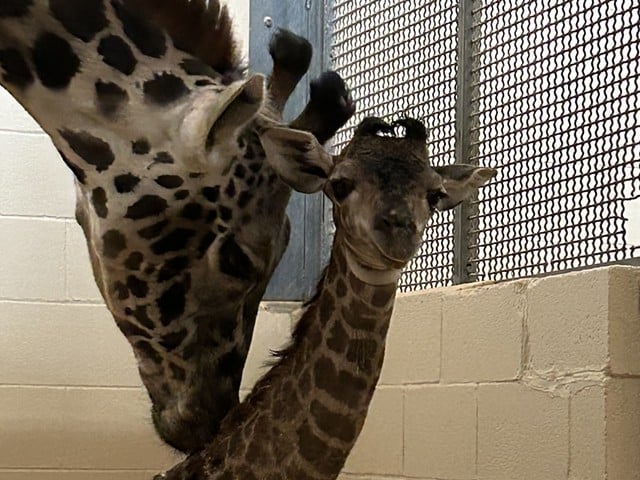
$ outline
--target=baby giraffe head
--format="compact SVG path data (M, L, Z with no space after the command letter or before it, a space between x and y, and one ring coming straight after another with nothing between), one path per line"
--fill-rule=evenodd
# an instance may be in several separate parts
M308 133L282 128L269 129L261 138L269 160L285 182L297 190L307 192L323 190L333 204L337 236L345 245L348 253L358 265L370 270L387 271L398 271L409 262L421 244L424 228L435 211L451 209L473 194L496 174L496 169L459 164L441 167L430 167L427 152L427 130L419 120L404 118L390 124L378 118L371 117L362 121L356 129L353 139L338 156L331 156Z

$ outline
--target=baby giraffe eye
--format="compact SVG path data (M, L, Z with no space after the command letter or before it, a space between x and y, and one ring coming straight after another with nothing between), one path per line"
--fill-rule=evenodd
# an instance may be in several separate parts
M427 194L427 199L429 206L433 209L435 208L439 201L446 197L447 195L445 191L441 190L432 190L434 191L429 191Z
M331 188L333 192L333 195L336 201L341 202L348 197L350 193L354 190L355 186L354 181L346 178L339 178L341 179L331 180Z

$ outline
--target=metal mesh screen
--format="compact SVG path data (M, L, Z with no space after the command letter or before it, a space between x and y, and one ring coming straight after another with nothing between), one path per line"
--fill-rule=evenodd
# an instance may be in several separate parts
M477 243L471 246L471 261L475 279L500 279L575 268L629 258L634 254L625 237L625 201L640 194L640 3L636 0L537 0L484 0L482 8L474 9L472 90L476 121L477 155L472 161L498 164L501 178L482 192L477 219Z
M334 66L351 87L358 102L358 113L345 130L337 135L336 146L340 150L351 136L355 125L364 117L373 115L388 118L395 118L404 114L425 120L430 132L430 153L433 164L450 163L454 154L457 54L456 30L457 0L444 0L436 2L386 0L355 2L351 0L335 0L333 7L332 61ZM404 290L429 286L446 285L451 282L453 265L453 214L448 212L433 219L426 233L429 243L425 243L420 254L408 267L400 282L400 288Z
M333 0L332 61L353 89L359 104L358 116L338 137L337 148L343 147L360 118L371 115L393 118L404 114L423 119L430 129L430 152L433 165L453 163L455 156L457 78L470 79L462 88L471 100L462 113L467 116L463 161L499 167L499 177L481 191L480 198L467 209L460 238L454 239L453 213L438 214L427 231L422 251L402 277L400 287L403 291L452 284L455 244L462 241L467 258L455 259L467 266L466 277L471 280L506 279L615 261L638 255L640 251L627 243L625 232L625 211L629 200L640 197L640 4L635 0L463 0L466 11L470 11L470 28L462 32L458 25L459 1L383 0L360 2ZM471 36L470 51L464 51L470 71L461 72L457 45L462 33Z

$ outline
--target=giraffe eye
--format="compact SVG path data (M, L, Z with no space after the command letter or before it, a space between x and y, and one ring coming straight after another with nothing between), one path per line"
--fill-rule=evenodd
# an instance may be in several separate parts
M439 201L446 197L448 195L442 190L435 190L427 193L427 199L429 206L433 209L435 208Z
M341 202L348 197L351 192L355 189L354 181L346 178L339 178L341 179L331 180L331 187L334 197L336 201Z

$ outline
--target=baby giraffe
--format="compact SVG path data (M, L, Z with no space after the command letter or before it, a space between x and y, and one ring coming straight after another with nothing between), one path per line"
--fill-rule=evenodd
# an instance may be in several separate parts
M452 208L473 193L497 173L494 169L464 165L431 168L427 159L426 130L421 122L411 119L401 119L390 125L378 118L367 118L359 125L352 140L340 155L334 158L327 154L309 133L283 128L272 128L261 138L270 160L281 176L307 192L322 188L333 204L336 232L329 264L319 284L317 294L308 304L294 331L291 345L279 354L277 362L257 384L247 398L226 417L217 438L202 452L194 454L160 478L168 480L239 479L245 480L310 479L330 480L337 477L362 428L383 362L385 341L401 271L418 249L426 223L435 211ZM405 130L403 136L395 136L398 128Z

